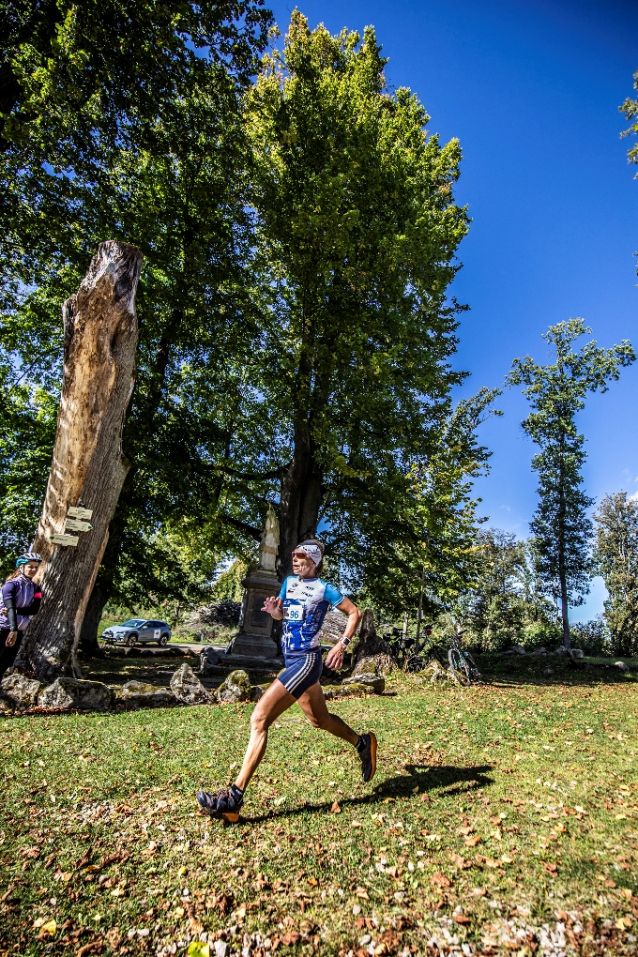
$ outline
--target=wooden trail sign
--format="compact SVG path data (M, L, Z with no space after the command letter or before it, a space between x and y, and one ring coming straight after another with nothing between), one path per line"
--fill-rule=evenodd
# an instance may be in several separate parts
M93 510L79 506L72 506L68 508L67 515L71 518L87 521L91 520L93 514Z
M71 518L67 518L65 521L65 531L80 532L92 531L92 526L89 522Z
M79 536L60 533L52 534L50 540L55 544L63 546L69 546L76 547L79 542Z

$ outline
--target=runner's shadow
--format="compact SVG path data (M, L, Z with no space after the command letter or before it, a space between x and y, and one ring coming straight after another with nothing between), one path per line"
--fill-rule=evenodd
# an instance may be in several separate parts
M426 793L434 789L443 789L440 793L449 796L485 787L493 783L493 778L487 775L492 769L491 765L463 767L450 766L406 765L406 774L387 779L379 785L369 794L353 798L339 797L338 802L342 810L348 807L353 807L380 804L389 799L395 802L415 796L417 792ZM254 824L276 819L289 818L309 813L330 813L333 806L331 800L314 804L304 802L297 807L270 811L264 814L248 818L241 816L239 824Z

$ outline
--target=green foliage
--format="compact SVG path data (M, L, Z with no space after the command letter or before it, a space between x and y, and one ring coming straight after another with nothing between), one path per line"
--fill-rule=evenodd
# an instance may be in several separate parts
M365 539L359 541L361 553L352 548L348 576L353 586L361 591L361 600L375 608L380 615L399 618L406 609L416 616L423 581L422 606L423 618L432 620L453 603L466 588L474 566L478 501L472 497L472 479L486 472L490 452L476 440L478 427L490 415L501 415L490 407L499 392L482 389L475 397L459 402L454 409L440 415L436 437L429 455L413 465L408 475L409 484L397 483L390 504L386 503L387 514L375 522L373 513L365 529ZM344 540L347 531L343 521Z
M630 124L629 128L621 134L625 137L638 134L638 97L635 99L627 98L620 108L626 119ZM638 143L628 150L628 156L631 163L638 163ZM638 70L634 75L634 87L638 93Z
M210 592L210 603L225 601L241 602L243 597L243 591L242 580L246 577L248 570L248 563L239 559L237 559L224 571L217 578Z
M456 139L443 148L424 128L429 119L421 103L405 88L389 94L383 74L384 64L373 30L331 36L322 25L311 32L304 17L295 11L282 51L269 53L247 101L247 120L255 168L250 200L255 210L255 265L264 307L261 350L252 363L253 384L262 401L252 408L244 402L240 410L261 432L267 470L279 470L283 556L322 519L329 523L331 548L353 567L367 553L376 537L392 531L401 502L409 497L412 464L432 454L451 386L461 378L447 362L455 347L456 305L447 301L447 289L456 272L455 251L468 227L466 212L453 203L452 187L459 174L460 148Z
M610 634L612 653L626 656L638 654L638 501L629 497L624 490L603 498L594 517L596 538L594 556L598 573L603 577L608 593L604 606L604 620Z
M634 350L627 340L608 350L598 348L594 339L577 351L572 347L580 337L591 332L581 319L571 319L551 327L543 337L555 350L555 363L540 365L530 358L515 359L508 380L512 385L522 385L533 410L523 423L523 429L542 450L533 458L532 467L539 475L539 503L530 527L534 536L538 567L546 592L553 597L560 598L564 641L569 647L568 606L581 604L588 592L592 565L590 553L592 523L587 513L593 502L582 489L582 468L585 458L584 439L576 427L576 415L584 407L586 395L593 391L607 391L609 381L618 380L621 367L629 365L635 358Z
M465 641L481 651L498 651L515 644L533 646L555 642L560 636L554 607L543 593L538 577L537 559L533 542L518 541L514 534L497 529L487 529L480 532L472 551L472 562L465 585L453 607L453 616L467 633Z
M61 367L61 302L76 289L100 240L117 237L141 247L146 259L137 299L140 339L137 384L124 429L124 447L132 466L121 497L97 585L101 597L137 604L141 592L164 599L190 593L207 580L227 547L242 550L246 535L217 520L220 500L231 514L236 503L225 501L224 476L216 464L233 455L232 440L247 445L233 417L238 393L247 388L242 356L252 348L254 323L246 289L249 233L244 192L246 150L240 118L240 98L264 42L271 17L258 0L213 4L117 1L73 5L61 3L10 5L11 27L3 70L12 74L12 98L4 112L2 187L6 195L0 237L7 280L0 349L8 387L22 380L31 395L47 392L47 409L57 401ZM50 427L29 436L39 470L20 512L11 509L6 535L9 543L24 534L28 511L35 527L54 433ZM182 561L190 530L203 514L210 515L196 561ZM16 434L16 462L8 452L2 463L8 486L19 464L20 433ZM247 507L240 495L241 513L259 516L260 502ZM185 545L176 541L175 528L182 529Z

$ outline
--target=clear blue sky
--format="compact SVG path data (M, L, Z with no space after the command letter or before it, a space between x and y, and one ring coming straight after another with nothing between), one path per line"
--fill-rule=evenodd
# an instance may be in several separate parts
M298 5L313 27L322 21L331 32L374 25L388 63L386 74L390 87L408 86L418 95L432 118L428 128L446 140L459 137L464 155L457 199L468 204L473 223L459 253L463 266L452 292L472 308L462 319L457 365L472 374L462 393L500 385L516 356L530 355L542 362L547 350L541 335L550 324L572 317L584 317L601 345L609 346L627 337L638 347L636 252L638 247L638 169L627 164L628 141L618 138L626 123L617 108L632 91L632 75L638 67L638 2L617 0L349 0L309 0ZM638 493L638 453L635 424L638 406L638 363L603 395L592 396L580 420L589 455L585 476L587 492L597 498L621 488ZM528 409L520 393L510 391L499 400L504 416L483 426L482 438L493 451L490 475L476 484L491 524L524 536L536 505L536 480L529 467L534 448L519 426ZM597 579L586 606L574 610L574 618L585 620L602 610L604 589ZM269 4L283 33L295 4L277 2Z

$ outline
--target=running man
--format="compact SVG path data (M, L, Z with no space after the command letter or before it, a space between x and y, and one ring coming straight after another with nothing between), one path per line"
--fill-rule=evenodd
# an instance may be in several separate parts
M369 782L375 774L377 741L373 731L359 735L338 716L329 713L319 680L323 667L318 635L327 611L331 604L348 616L343 635L326 657L326 667L337 670L342 667L345 651L359 624L361 614L355 605L332 585L319 577L323 555L323 545L315 540L309 540L296 547L292 555L294 575L285 578L278 597L267 598L262 610L269 612L274 619L284 620L282 639L285 667L258 702L251 718L251 734L241 771L234 784L215 793L200 791L196 795L200 807L207 813L234 823L238 820L246 789L266 751L269 728L279 716L297 702L312 725L348 742L355 747L362 765L362 780Z

